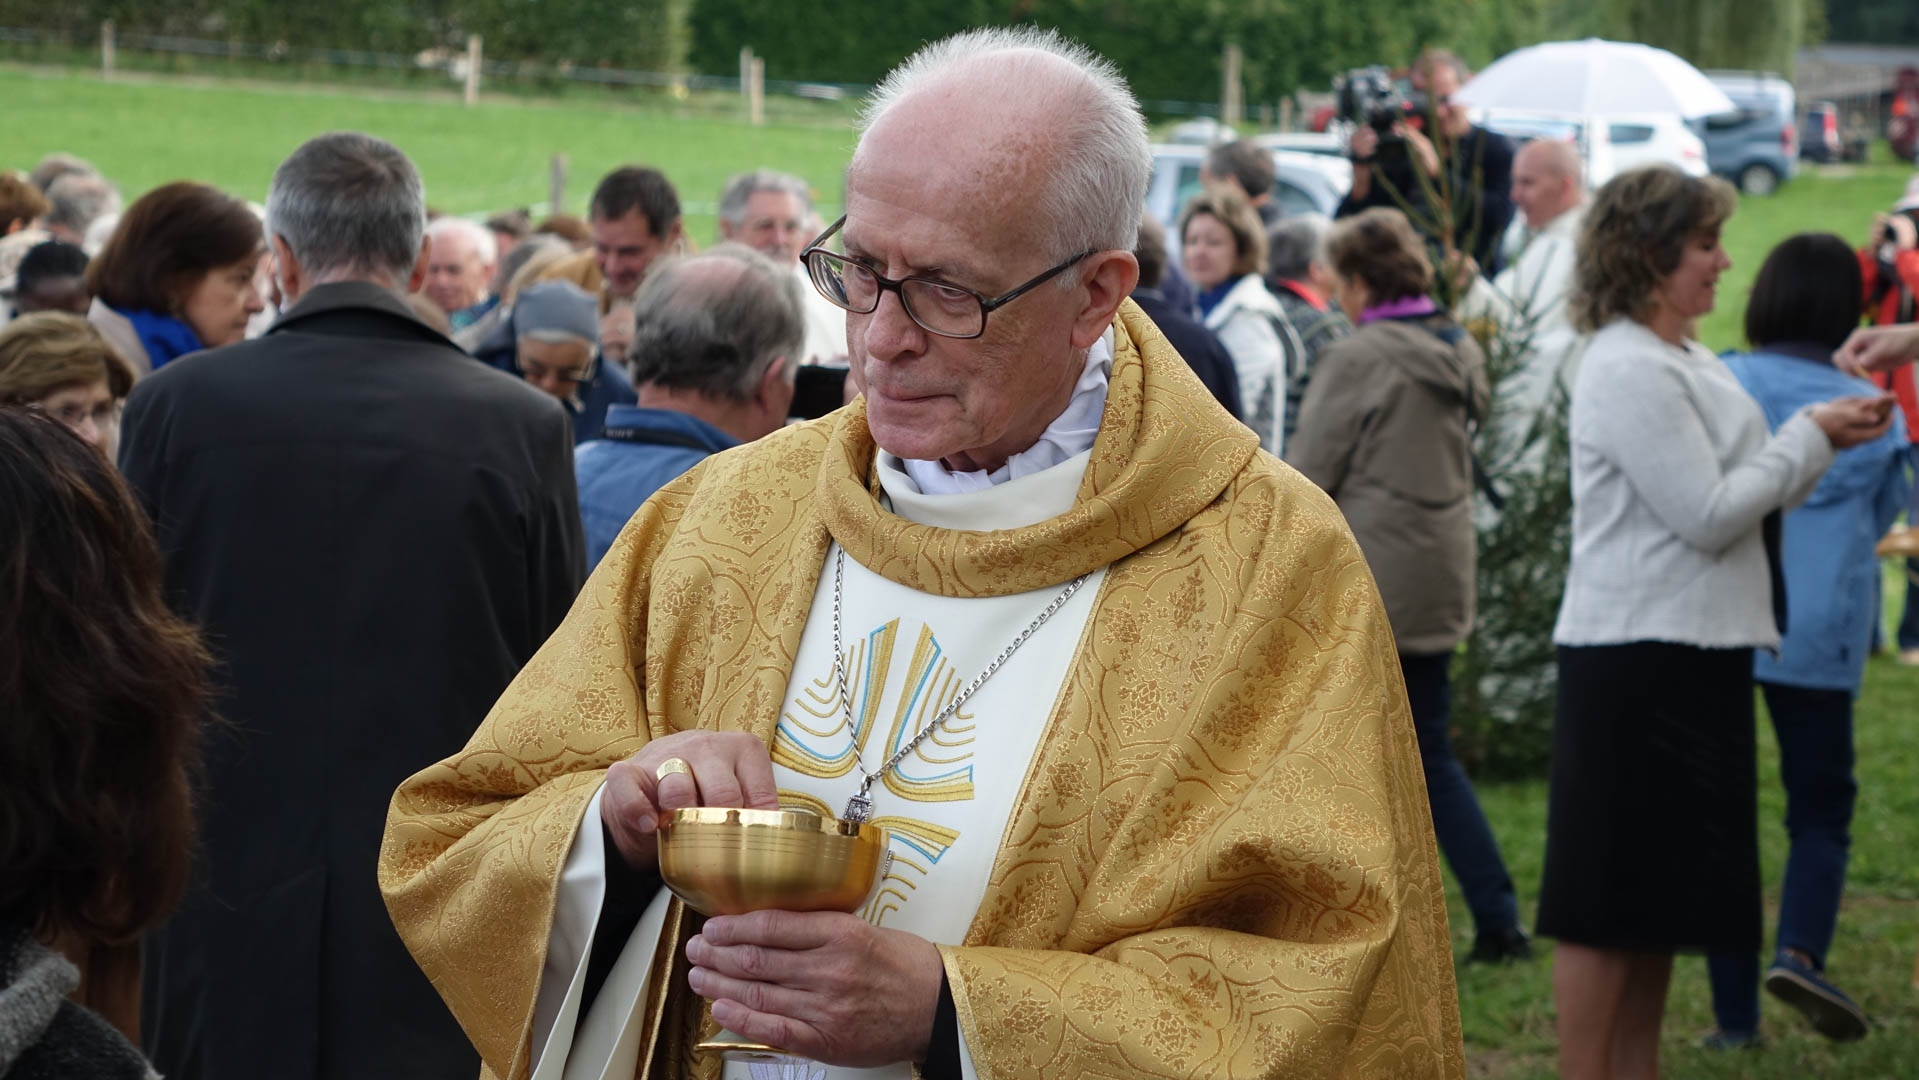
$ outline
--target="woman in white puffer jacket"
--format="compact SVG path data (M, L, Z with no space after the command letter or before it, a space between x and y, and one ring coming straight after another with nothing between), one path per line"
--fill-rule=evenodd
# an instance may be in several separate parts
M1282 370L1285 353L1280 336L1289 329L1283 308L1264 283L1261 273L1266 260L1266 240L1256 212L1238 191L1224 186L1198 194L1187 203L1180 218L1181 252L1185 271L1197 290L1198 313L1207 328L1214 332L1234 360L1247 425L1258 434L1262 448L1281 455L1279 420L1288 373Z

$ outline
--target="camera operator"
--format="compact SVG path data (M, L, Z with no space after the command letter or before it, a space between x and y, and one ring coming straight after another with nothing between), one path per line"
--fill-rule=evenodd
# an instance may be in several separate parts
M1444 248L1465 248L1489 277L1501 270L1501 239L1514 214L1510 194L1514 149L1508 138L1472 124L1464 106L1451 101L1471 72L1449 51L1433 49L1423 52L1415 67L1414 82L1424 90L1431 108L1416 100L1399 107L1397 117L1376 110L1354 130L1348 150L1354 165L1352 189L1335 214L1342 218L1376 206L1399 207L1395 193L1409 205L1412 223L1424 233L1440 227L1420 177L1435 186L1441 185L1442 168L1456 197L1450 236L1428 236ZM1420 130L1419 122L1430 114L1437 129L1436 136Z
M1876 326L1919 323L1919 239L1919 176L1914 177L1890 213L1876 214L1869 243L1858 252L1866 301L1866 314ZM1911 451L1915 466L1919 468L1919 394L1915 393L1914 369L1909 365L1868 376L1876 383L1895 395L1906 421L1908 436L1915 441ZM1903 612L1896 635L1900 662L1919 666L1919 576L1919 558L1907 556L1908 581ZM1909 519L1919 523L1919 496L1915 496L1915 504L1909 508Z

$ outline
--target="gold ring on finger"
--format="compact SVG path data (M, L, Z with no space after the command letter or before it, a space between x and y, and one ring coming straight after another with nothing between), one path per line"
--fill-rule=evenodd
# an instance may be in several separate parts
M663 781L667 776L675 774L691 776L690 766L683 759L676 757L671 757L660 763L656 770L656 780Z

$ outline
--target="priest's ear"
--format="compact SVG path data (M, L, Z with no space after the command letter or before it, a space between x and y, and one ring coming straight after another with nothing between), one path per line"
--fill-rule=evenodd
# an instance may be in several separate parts
M1088 348L1102 337L1110 326L1119 306L1132 292L1140 277L1138 261L1131 251L1107 250L1093 253L1079 265L1080 287L1085 302L1076 315L1071 338L1072 346L1077 349Z

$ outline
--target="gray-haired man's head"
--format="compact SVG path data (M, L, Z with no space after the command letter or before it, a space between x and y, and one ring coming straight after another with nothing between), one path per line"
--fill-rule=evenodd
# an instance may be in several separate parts
M811 190L804 180L792 175L763 169L733 177L723 189L719 206L720 229L723 239L744 244L784 265L796 264L802 249L810 237L807 224L812 205Z
M96 168L84 159L68 153L56 152L44 156L36 165L30 175L31 182L44 193L48 192L54 183L63 176L78 174L83 175L98 175Z
M121 197L116 188L108 181L96 174L70 172L55 179L46 191L51 208L40 222L55 238L74 245L84 244L88 228L97 220L108 214L118 214L121 209Z
M1267 230L1268 248L1267 281L1274 283L1285 281L1308 282L1312 263L1319 260L1321 250L1330 222L1320 215L1303 214L1283 218Z
M670 260L650 273L635 300L635 337L630 354L635 384L696 393L703 397L733 404L747 404L759 394L770 370L776 368L788 386L804 344L805 328L798 276L744 245L726 243L695 256Z
M296 262L300 288L286 290L295 294L319 282L364 279L407 291L421 259L426 218L423 185L413 163L395 146L365 134L340 132L318 136L301 145L276 169L267 198L267 227L270 237L284 245ZM281 268L283 289L291 285L284 264Z

